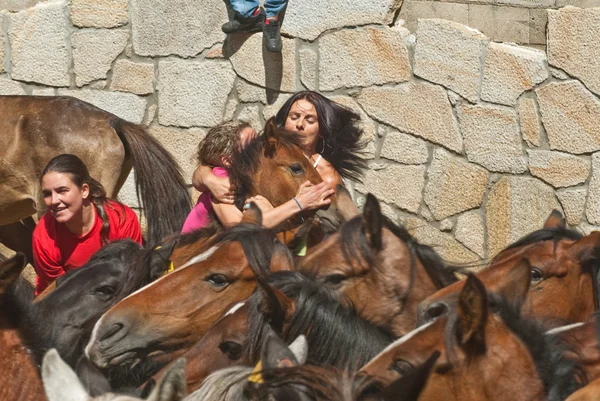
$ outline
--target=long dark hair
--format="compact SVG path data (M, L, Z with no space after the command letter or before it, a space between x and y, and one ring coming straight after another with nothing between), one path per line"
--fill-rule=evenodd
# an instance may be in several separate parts
M307 100L315 107L317 114L320 134L317 145L317 150L323 149L322 155L342 177L360 181L363 171L366 167L366 162L361 153L367 144L360 139L364 131L357 125L361 118L358 114L314 91L301 91L290 97L279 110L276 116L276 122L279 128L284 128L287 117L293 104L298 100Z
M87 167L83 161L78 157L72 154L61 154L52 159L43 170L40 180L48 173L53 172L64 174L68 174L73 183L80 189L85 184L89 185L90 191L89 198L96 209L101 220L102 220L101 239L102 246L108 243L108 236L110 227L110 223L106 213L106 207L114 208L108 201L105 189L101 183L91 177ZM120 202L113 201L121 206L123 219L125 218L124 207Z

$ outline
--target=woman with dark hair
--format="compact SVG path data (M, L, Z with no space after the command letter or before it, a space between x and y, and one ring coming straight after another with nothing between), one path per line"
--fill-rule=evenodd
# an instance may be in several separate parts
M84 265L96 251L111 241L126 238L142 243L141 229L135 212L122 203L108 199L104 188L101 183L90 177L87 167L76 155L62 154L52 159L42 172L41 185L44 202L48 210L41 218L33 233L33 250L36 274L36 295L43 291L48 285L66 272Z
M358 125L360 119L359 115L343 106L313 91L303 91L295 94L286 101L276 115L276 123L281 128L299 133L303 139L303 148L305 155L313 164L323 179L332 188L336 188L337 184L342 184L342 178L347 178L359 181L363 171L366 167L366 163L361 153L366 144L361 139L363 131ZM210 191L219 202L226 204L234 204L233 190L231 190L229 180L215 176L209 166L201 166L194 172L193 181L193 186L201 192Z

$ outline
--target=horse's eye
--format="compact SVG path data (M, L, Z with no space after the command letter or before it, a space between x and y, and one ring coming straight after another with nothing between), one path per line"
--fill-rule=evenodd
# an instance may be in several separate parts
M326 284L333 285L339 285L348 278L344 275L340 274L333 274L325 277L324 276L324 281Z
M300 175L304 173L304 169L302 165L298 163L293 163L295 164L291 164L289 167L290 172L294 175Z
M392 366L393 369L401 375L405 375L409 373L413 370L413 366L408 362L403 360L396 360Z
M98 296L105 297L111 297L115 294L115 290L113 287L109 286L102 286L100 287L95 289L94 291Z
M540 270L536 268L532 268L531 271L531 279L534 283L543 279L543 275L541 271Z
M206 282L207 280L211 286L217 289L221 289L226 287L229 283L229 281L227 277L221 274L212 274L206 278Z
M219 344L219 349L225 354L232 360L236 360L240 358L242 353L242 345L234 342L226 341Z

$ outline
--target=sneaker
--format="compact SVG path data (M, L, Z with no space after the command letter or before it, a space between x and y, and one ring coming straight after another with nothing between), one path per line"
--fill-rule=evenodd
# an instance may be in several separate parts
M282 44L280 30L280 24L278 20L270 19L265 19L263 26L263 43L265 47L268 51L275 52L280 52L282 48Z
M235 14L235 18L231 20L222 25L222 31L227 34L238 32L260 32L263 28L263 22L265 17L265 13L263 9L259 9L258 13L249 17L244 17L240 16L236 11Z

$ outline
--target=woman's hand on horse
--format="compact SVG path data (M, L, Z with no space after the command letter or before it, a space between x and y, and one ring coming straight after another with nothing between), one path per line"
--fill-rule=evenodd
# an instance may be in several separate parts
M332 199L328 198L336 192L325 182L315 185L308 181L305 181L299 188L296 199L302 208L302 210L308 210L317 209L330 204Z
M273 205L264 197L260 195L257 195L245 200L245 204L250 204L248 203L253 202L258 206L262 213L264 213L270 210L274 209Z
M233 188L231 187L229 179L226 177L218 177L214 176L211 180L207 181L206 184L214 198L219 202L225 204L234 204L235 197Z

